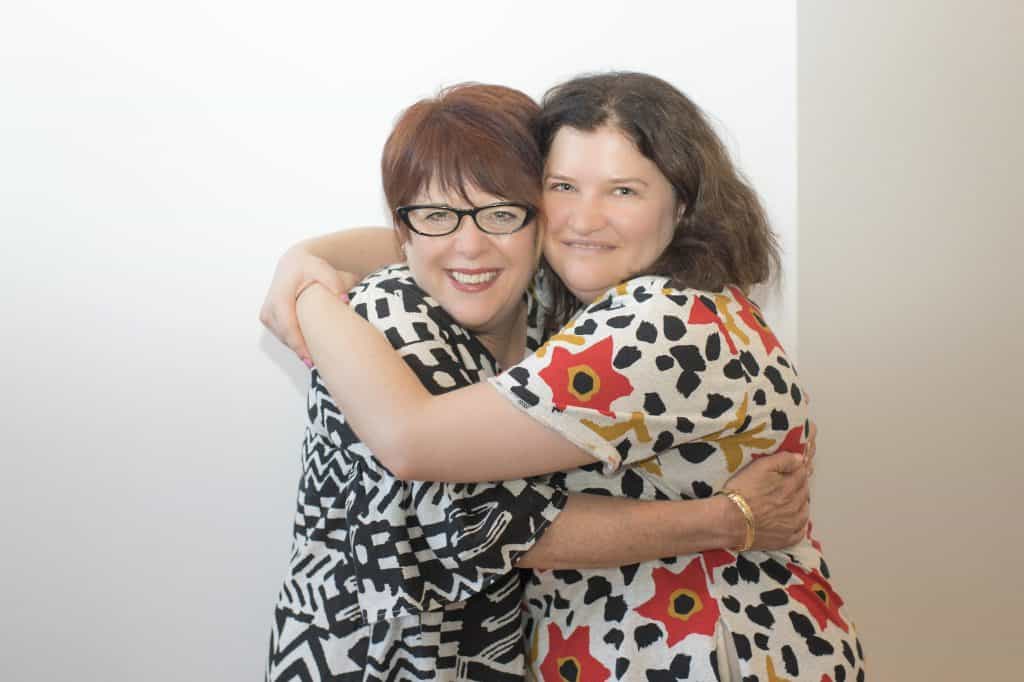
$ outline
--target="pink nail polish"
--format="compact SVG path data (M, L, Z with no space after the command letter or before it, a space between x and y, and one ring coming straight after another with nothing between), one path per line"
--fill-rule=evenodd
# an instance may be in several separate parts
M312 369L313 365L313 362L308 358L302 358L303 363L308 369Z

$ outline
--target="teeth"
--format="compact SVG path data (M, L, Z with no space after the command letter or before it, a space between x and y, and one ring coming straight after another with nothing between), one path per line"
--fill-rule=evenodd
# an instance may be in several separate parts
M496 271L492 271L475 274L469 274L456 271L450 271L453 278L460 283L465 284L479 284L491 281L496 278L498 273Z
M602 250L610 248L609 246L602 244L591 243L585 242L569 242L568 246L575 248L597 250Z

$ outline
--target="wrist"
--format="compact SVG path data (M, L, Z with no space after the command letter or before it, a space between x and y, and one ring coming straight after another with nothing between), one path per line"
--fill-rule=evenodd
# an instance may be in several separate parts
M732 500L725 496L716 494L707 500L715 505L714 510L717 520L717 526L720 530L717 540L716 548L734 551L745 544L747 536L747 519L741 510Z
M749 504L743 495L737 491L732 489L722 489L715 493L715 495L727 498L740 512L744 520L744 538L741 544L734 546L735 551L747 551L753 546L755 538L756 528L755 518L752 510Z

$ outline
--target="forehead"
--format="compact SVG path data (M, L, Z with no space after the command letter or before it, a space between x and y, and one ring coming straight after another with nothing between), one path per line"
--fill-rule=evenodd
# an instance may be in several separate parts
M463 181L461 190L458 186L444 187L442 182L435 176L423 187L414 196L412 203L421 204L444 204L458 208L467 208L471 206L480 206L507 200L505 198L481 190L471 182Z
M566 126L561 128L554 136L546 161L546 173L553 174L564 172L588 172L604 174L617 174L626 170L633 172L660 173L656 165L641 153L633 141L616 126L602 126L594 130L586 131Z

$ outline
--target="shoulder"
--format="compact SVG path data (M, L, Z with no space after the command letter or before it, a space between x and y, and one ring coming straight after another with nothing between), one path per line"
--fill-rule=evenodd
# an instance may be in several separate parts
M385 323L397 318L422 317L433 317L432 313L440 307L416 282L406 264L395 264L387 266L368 275L350 291L350 304L355 312L374 324Z
M431 392L435 392L433 374L461 375L466 372L485 372L488 376L496 371L493 359L474 334L460 324L432 297L418 285L406 264L396 264L381 269L365 277L350 293L350 304L355 312L381 331L394 348L412 365L420 380ZM461 379L441 382L447 388L466 383Z
M693 318L701 319L705 310L714 310L714 293L691 289L672 288L667 277L655 276L640 276L617 285L578 313L569 324L577 334L585 334L600 327L612 330L632 330L640 341L655 342L663 336L670 341L678 340L688 333L687 323Z
M379 298L400 297L409 292L416 292L425 296L425 294L416 283L407 265L400 263L387 266L369 274L353 287L350 293L350 301L352 305L371 302Z

